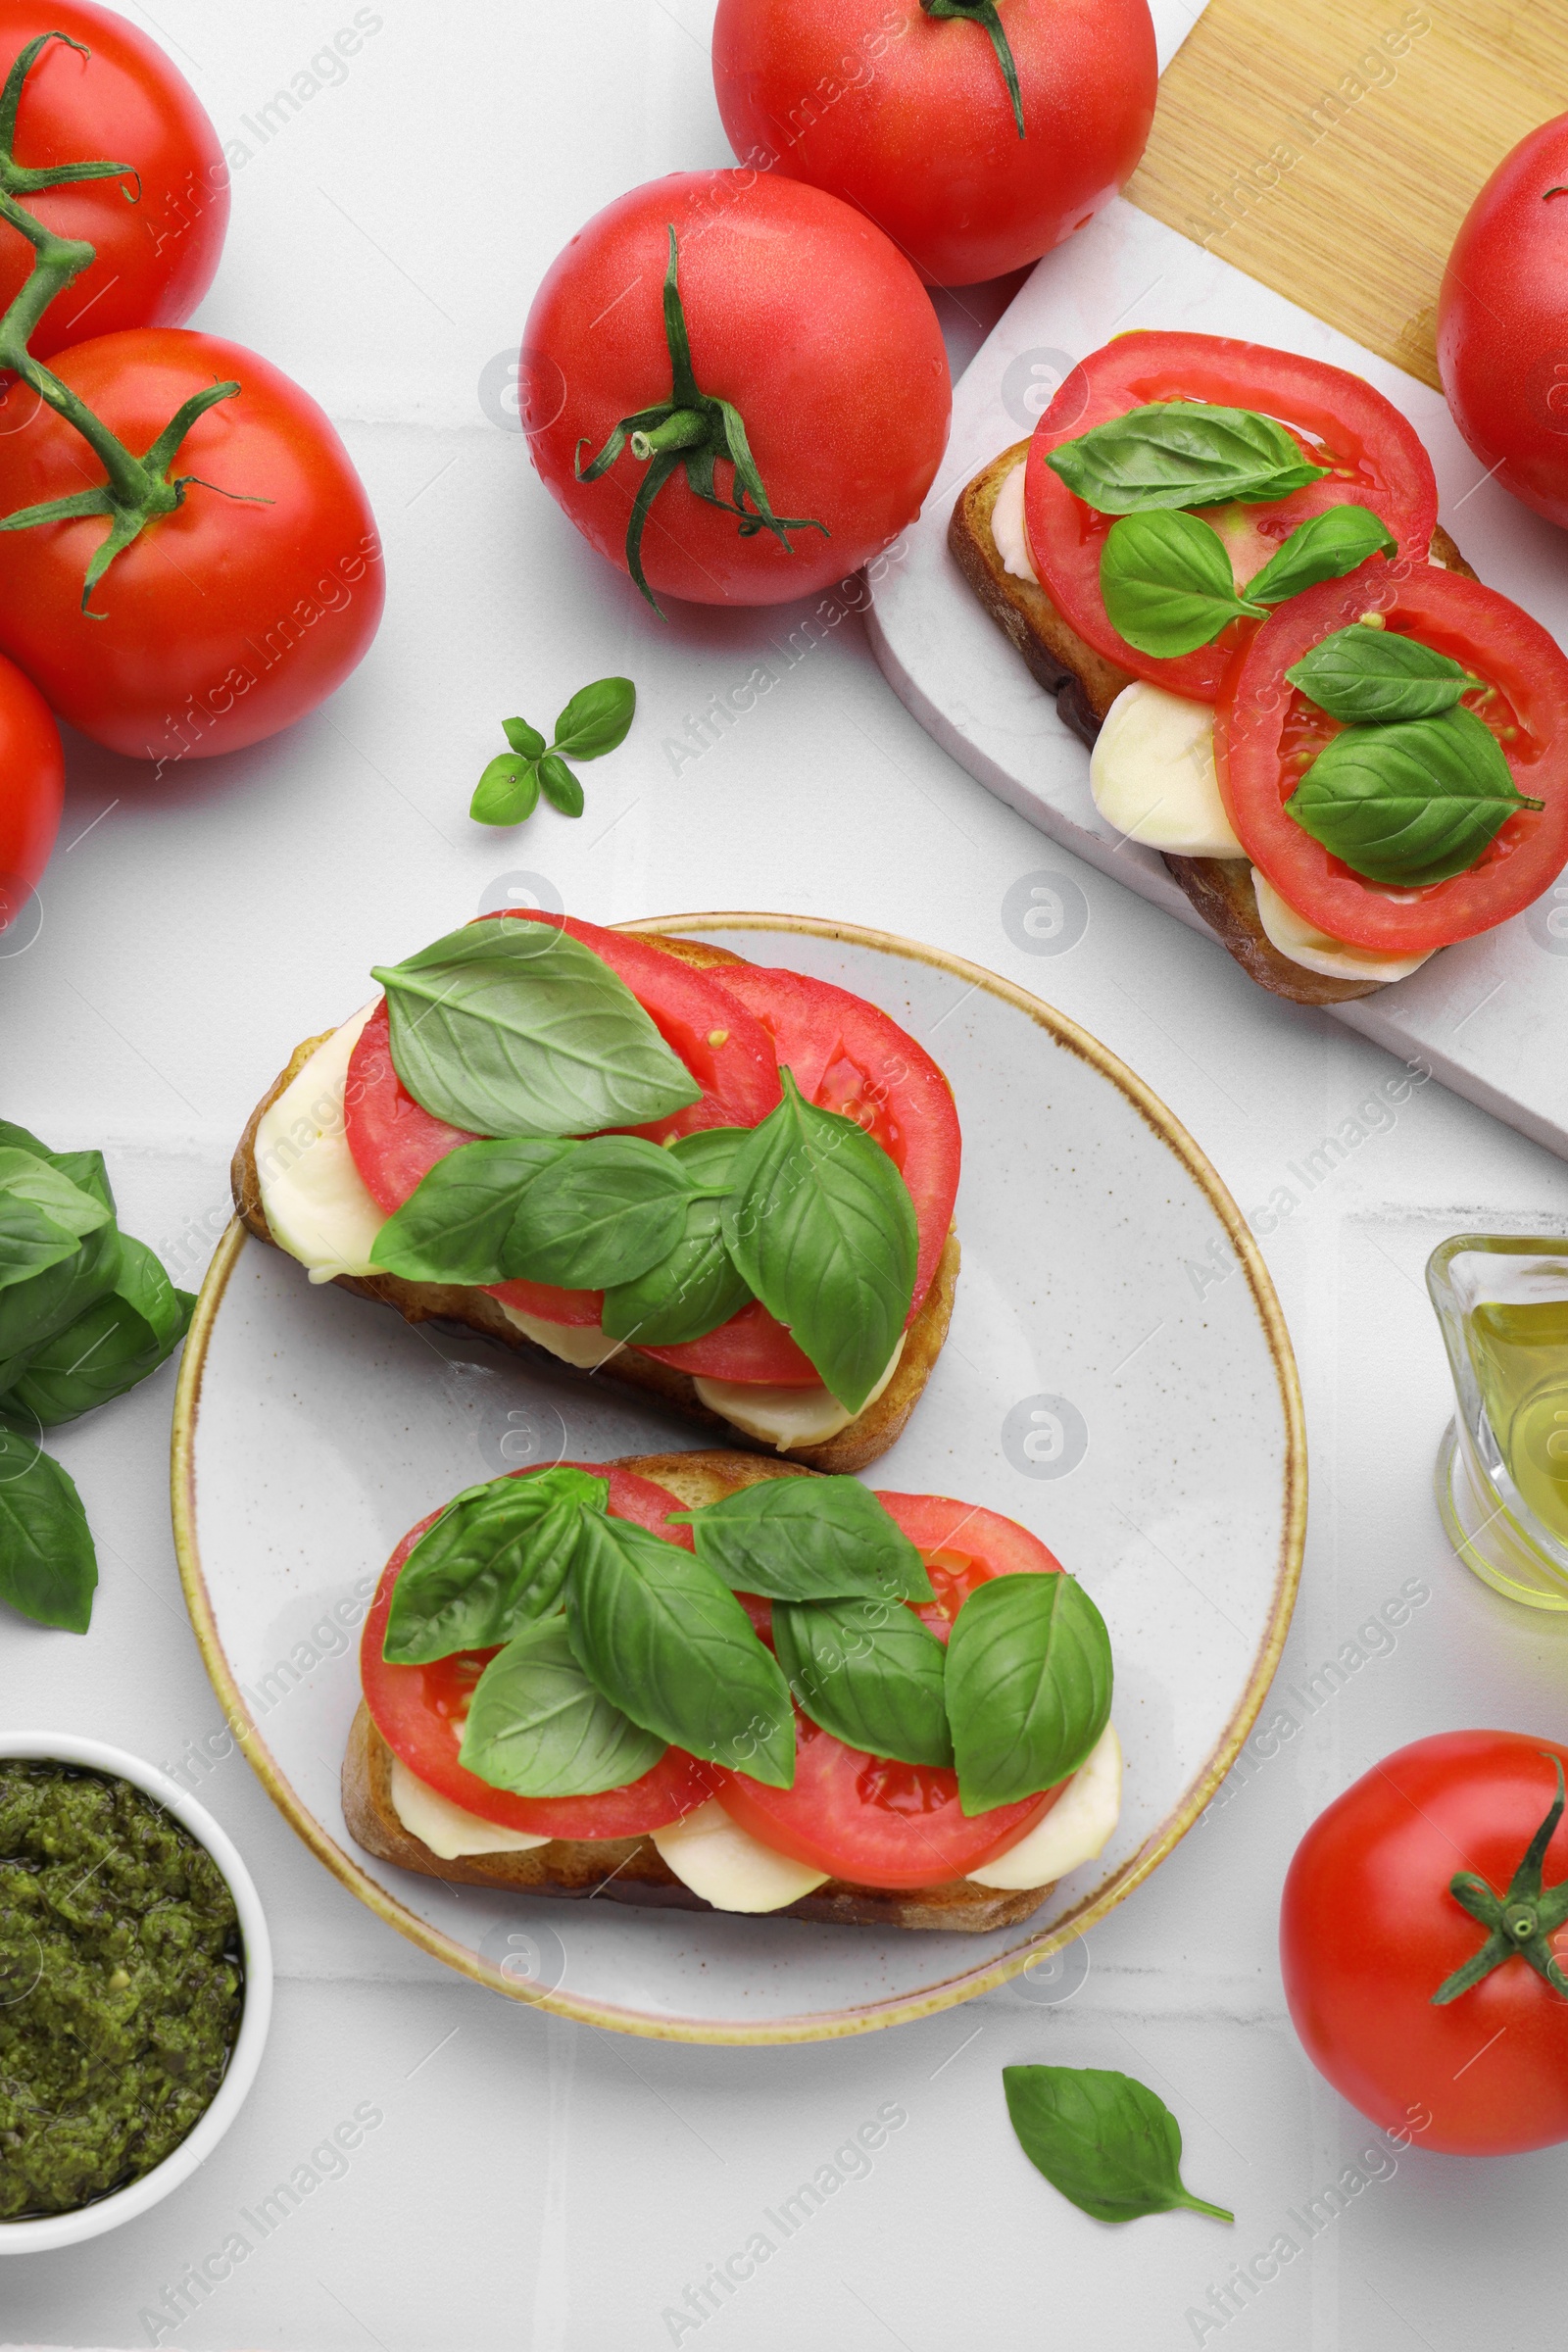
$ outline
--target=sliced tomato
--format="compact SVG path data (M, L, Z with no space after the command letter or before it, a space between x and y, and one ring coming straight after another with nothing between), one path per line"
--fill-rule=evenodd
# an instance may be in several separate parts
M1185 332L1142 331L1119 336L1074 368L1036 425L1027 463L1025 501L1027 536L1041 581L1059 612L1089 645L1132 674L1193 699L1215 702L1234 652L1256 622L1235 622L1215 643L1177 659L1152 658L1128 644L1110 623L1100 589L1101 553L1115 517L1099 514L1071 493L1046 461L1055 447L1147 403L1183 400L1248 409L1269 416L1289 429L1311 461L1333 468L1324 478L1277 502L1236 502L1224 517L1252 546L1257 567L1299 524L1339 504L1358 503L1378 514L1411 560L1424 561L1437 516L1438 495L1430 459L1407 419L1363 379L1336 367L1248 342Z
M779 1064L790 1069L803 1095L818 1105L854 1118L888 1152L909 1188L920 1241L910 1322L923 1304L949 1233L959 1176L961 1138L951 1087L932 1057L885 1012L848 990L784 969L741 963L716 974L725 991L770 1033ZM680 1347L645 1350L677 1369L715 1379L793 1386L815 1385L821 1377L779 1323L756 1301L714 1333Z
M895 1888L932 1886L963 1877L1010 1848L1052 1808L1065 1786L969 1819L960 1808L956 1771L874 1758L846 1745L798 1712L796 1779L790 1790L775 1789L741 1774L714 1771L715 1791L733 1819L764 1843L847 1883ZM914 1605L914 1611L944 1642L962 1602L976 1587L1000 1575L1059 1572L1061 1563L1028 1531L999 1514L940 1496L882 1494L877 1497L922 1553L936 1593L934 1602Z
M1549 633L1510 600L1473 580L1429 564L1393 564L1369 599L1366 579L1325 583L1281 606L1236 662L1216 710L1215 749L1221 791L1235 830L1251 860L1292 907L1327 934L1357 946L1410 954L1436 949L1494 927L1539 899L1568 862L1568 662ZM1512 814L1473 867L1449 880L1407 892L1368 883L1298 825L1284 808L1305 769L1340 726L1289 684L1284 673L1327 635L1356 621L1375 603L1388 626L1458 661L1484 683L1463 700L1497 737L1520 793L1545 802L1544 809Z
M420 1781L457 1805L503 1828L573 1839L615 1838L639 1836L665 1825L704 1802L711 1792L710 1767L671 1746L649 1772L624 1788L590 1796L530 1800L494 1788L459 1763L459 1752L473 1689L495 1649L464 1651L424 1666L390 1664L381 1654L393 1589L414 1544L439 1514L432 1512L408 1533L388 1561L368 1617L362 1642L361 1668L366 1703L384 1740ZM690 1549L690 1528L669 1524L667 1515L684 1507L667 1490L621 1469L611 1467L609 1510ZM573 1466L592 1472L603 1466L581 1463ZM530 1470L509 1474L523 1477L539 1474Z

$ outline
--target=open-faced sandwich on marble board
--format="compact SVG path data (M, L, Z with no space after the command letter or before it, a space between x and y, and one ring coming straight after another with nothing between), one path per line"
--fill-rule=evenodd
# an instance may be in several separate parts
M233 1163L235 1206L248 1229L328 1280L394 1306L410 1320L456 1320L537 1358L651 1396L712 1429L830 1472L859 1469L892 1446L917 1400L946 1338L959 1258L952 1222L961 1145L951 1087L927 1053L876 1005L836 986L683 938L627 935L565 918L512 911L476 920L375 977L385 991L341 1027L302 1045L253 1115Z
M1438 492L1429 457L1405 417L1372 386L1344 369L1263 346L1195 333L1148 331L1122 334L1072 370L1028 442L1006 448L959 494L948 539L961 571L1092 753L1090 781L1099 811L1127 836L1161 852L1171 874L1251 978L1276 994L1314 1004L1362 996L1410 974L1438 949L1495 927L1542 896L1568 861L1568 662L1548 632L1508 599L1480 583L1438 521Z
M986 1931L1029 1918L1061 1876L1100 1854L1120 1813L1121 1754L1110 1719L1113 1663L1104 1622L1085 1590L1030 1532L1001 1514L942 1496L888 1494L747 1454L701 1451L514 1473L465 1493L411 1530L387 1563L362 1637L363 1704L352 1727L343 1773L344 1818L360 1845L394 1865L454 1881L540 1893L895 1927Z

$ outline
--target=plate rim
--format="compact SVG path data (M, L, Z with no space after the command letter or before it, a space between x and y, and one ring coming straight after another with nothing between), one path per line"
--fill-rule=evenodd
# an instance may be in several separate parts
M1080 1024L1008 979L955 954L884 930L817 917L730 910L638 919L610 927L640 937L738 930L813 937L928 964L1008 1004L1113 1085L1181 1163L1222 1224L1244 1273L1279 1386L1286 1439L1280 1544L1267 1620L1241 1693L1217 1740L1186 1794L1104 1886L1014 1953L959 1971L919 1990L811 2015L753 2022L668 2018L564 1992L524 1989L403 1903L337 1842L296 1791L263 1737L223 1648L197 1540L195 1441L208 1352L218 1313L249 1235L237 1216L229 1223L206 1271L183 1351L174 1403L171 1458L173 1539L181 1585L202 1661L234 1737L272 1801L316 1857L381 1921L457 1972L513 2000L603 2030L700 2045L775 2046L833 2039L918 2021L1000 1986L1098 1924L1149 1877L1197 1821L1250 1734L1280 1661L1298 1587L1306 1521L1307 1459L1302 1398L1285 1318L1257 1243L1215 1168L1181 1122L1134 1071Z

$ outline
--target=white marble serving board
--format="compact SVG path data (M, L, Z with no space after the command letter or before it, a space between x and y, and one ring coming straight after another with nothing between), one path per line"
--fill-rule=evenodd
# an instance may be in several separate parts
M912 714L973 776L1054 840L1198 930L1207 930L1154 853L1128 842L1101 818L1089 794L1088 756L962 579L945 544L952 504L962 485L1004 447L1024 437L1069 367L1119 332L1135 327L1184 328L1250 337L1359 371L1406 413L1434 458L1444 521L1481 576L1532 612L1562 643L1568 636L1568 540L1486 478L1452 424L1441 396L1236 269L1120 200L1033 271L956 387L952 440L939 481L878 589L868 627L882 670ZM1453 1090L1564 1157L1568 1149L1568 874L1540 903L1495 931L1444 952L1406 980L1328 1012L1403 1058L1420 1061Z

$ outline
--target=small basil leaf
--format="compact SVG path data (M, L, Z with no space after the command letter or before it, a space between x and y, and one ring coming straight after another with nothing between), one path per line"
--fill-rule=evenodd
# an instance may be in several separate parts
M95 1549L80 1497L69 1473L20 1431L0 1423L0 1597L33 1623L83 1634L88 1630L97 1576Z
M636 690L632 680L614 675L590 684L573 696L556 722L554 751L570 759L595 760L614 750L625 740L636 711Z
M48 1154L51 1165L98 1202L113 1216L116 1212L116 1205L102 1152L95 1150Z
M1397 552L1397 541L1375 513L1356 504L1339 504L1305 521L1290 534L1267 564L1246 584L1245 597L1251 603L1273 607L1318 583L1347 576L1377 553L1388 556Z
M697 1552L732 1588L783 1601L847 1600L858 1597L898 1600L930 1600L934 1593L921 1556L873 1493L849 1476L764 1478L694 1512L671 1516L692 1526Z
M696 1556L634 1524L587 1512L566 1591L566 1616L573 1651L601 1692L646 1730L690 1752L778 1788L793 1786L797 1738L789 1693L777 1662L758 1638L744 1609L718 1577Z
M1066 1573L1019 1574L996 1577L970 1592L957 1613L948 1646L946 1686L963 1814L971 1817L1055 1787L1082 1765L1109 1721L1113 1674L1108 1634L1098 1608L1076 1579Z
M1047 461L1071 491L1101 513L1126 514L1245 499L1259 502L1280 499L1321 477L1328 469L1305 461L1292 436L1272 418L1253 412L1196 403L1174 402L1144 405L1055 448Z
M500 827L523 823L537 806L540 788L538 762L508 753L491 760L482 773L470 803L469 813L471 820Z
M607 1335L646 1347L681 1346L720 1327L750 1301L752 1295L729 1256L722 1230L722 1198L693 1192L686 1204L684 1231L669 1253L639 1276L606 1290L601 1321ZM727 1187L735 1155L748 1131L733 1128L700 1130L666 1149L698 1188Z
M530 761L537 760L545 752L547 748L544 736L519 716L503 720L503 730L513 751Z
M918 1247L916 1218L907 1189L890 1157L852 1119L806 1102L788 1069L780 1071L785 1098L736 1152L733 1199L724 1206L724 1231L731 1257L753 1292L790 1331L832 1394L853 1414L858 1414L895 1352L912 1302Z
M21 1151L40 1159L49 1160L52 1156L46 1145L24 1128L15 1123L0 1119L0 1149Z
M434 1164L402 1207L376 1232L370 1262L401 1278L414 1281L484 1284L506 1280L507 1242L521 1195L544 1171L570 1155L575 1146L563 1140L480 1141L459 1147Z
M1183 2208L1233 2223L1232 2212L1190 2195L1180 2178L1182 2136L1175 2118L1156 2094L1133 2078L1112 2070L1014 2064L1002 2070L1010 2122L1024 2153L1049 2181L1079 2208L1101 2222L1117 2223Z
M38 1349L114 1290L122 1257L122 1239L115 1224L107 1218L81 1241L71 1241L64 1255L22 1280L7 1283L0 1278L0 1391L11 1390ZM7 1219L5 1195L0 1192L0 1276L3 1272L8 1222L12 1243L17 1239L17 1217Z
M1440 716L1376 727L1348 727L1333 738L1307 770L1284 808L1298 825L1365 879L1398 887L1423 887L1468 870L1516 810L1544 805L1519 794L1502 750L1489 729L1469 710L1456 706Z
M1171 512L1130 515L1112 525L1102 552L1100 579L1102 598L1111 623L1130 645L1160 658L1175 658L1208 644L1247 610L1237 596L1229 555L1217 532L1193 514Z
M872 1756L927 1766L952 1766L955 1753L944 1702L944 1646L902 1602L857 1600L837 1602L774 1602L771 1614L777 1660L799 1703L813 1721L849 1746Z
M566 1136L654 1120L698 1100L701 1091L625 984L589 948L548 922L491 916L454 931L398 966L372 974L387 991L392 1057L398 1076L422 1108L453 1125L486 1136Z
M485 1648L509 1641L523 1625L555 1609L567 1573L585 1508L605 1508L610 1489L606 1480L564 1465L524 1476L506 1476L460 1493L413 1546L395 1584L383 1642L383 1657L395 1663L426 1663L462 1650Z
M120 1236L120 1265L114 1290L30 1354L24 1375L11 1392L13 1401L47 1427L67 1422L129 1391L164 1362L187 1331L194 1302L189 1294L175 1291L154 1251L129 1236Z
M538 764L539 779L546 799L561 812L569 817L580 817L584 808L584 794L581 784L564 760L552 753L545 756Z
M0 1149L0 1289L21 1282L74 1254L82 1238L111 1222L111 1210L48 1161L23 1150Z
M524 1628L489 1662L474 1688L458 1761L492 1787L526 1798L584 1796L626 1786L653 1769L664 1752L665 1741L636 1725L598 1690L575 1658L564 1620L556 1615Z
M1325 637L1284 675L1325 712L1346 722L1383 724L1440 715L1458 702L1470 681L1462 665L1419 641L1387 628L1355 622Z
M578 1144L530 1185L518 1201L506 1244L505 1276L581 1289L603 1289L634 1278L669 1255L683 1237L691 1180L673 1153L640 1137L601 1136Z

